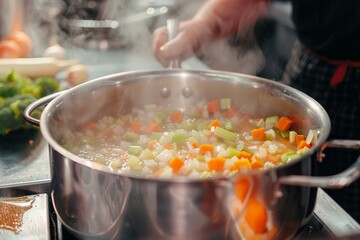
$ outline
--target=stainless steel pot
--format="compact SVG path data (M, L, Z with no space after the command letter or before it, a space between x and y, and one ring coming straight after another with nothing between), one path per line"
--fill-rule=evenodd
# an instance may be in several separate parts
M177 70L142 71L117 74L90 81L63 92L36 101L25 110L24 115L28 121L40 126L42 134L50 146L50 156L53 165L52 196L53 205L63 225L82 239L111 239L119 237L124 230L124 219L129 218L138 239L248 239L261 234L265 239L289 239L310 219L313 210L316 196L316 187L334 188L346 186L360 176L360 157L351 168L340 175L328 177L312 177L312 165L315 152L330 145L350 147L359 147L359 141L350 142L342 141L325 143L330 131L330 120L324 109L314 100L300 91L276 82L242 74L214 71ZM276 114L292 116L295 121L296 131L306 133L310 129L320 129L319 141L310 152L292 163L273 169L262 171L253 171L230 178L222 178L203 180L193 180L181 178L166 179L148 179L112 172L108 168L77 156L69 152L59 144L64 129L75 129L91 120L95 120L105 115L125 113L133 107L139 107L151 103L167 105L186 110L189 106L201 100L219 99L230 96L239 110L247 114L262 117ZM266 219L257 219L257 210L247 215L254 198L266 213ZM31 112L47 103L40 120L31 117ZM266 229L256 229L257 221L265 221Z

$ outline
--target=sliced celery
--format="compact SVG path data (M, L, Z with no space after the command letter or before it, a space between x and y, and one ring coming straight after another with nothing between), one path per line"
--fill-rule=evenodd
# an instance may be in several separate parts
M287 163L300 157L300 155L294 152L289 152L282 154L281 157L282 162Z
M265 127L265 120L262 118L255 124L259 127Z
M205 162L205 156L199 155L196 156L196 157L199 162Z
M175 133L172 138L172 142L177 143L184 143L185 141L187 136L185 135L187 134L181 133Z
M102 156L97 157L95 158L95 162L105 165L106 163L106 158Z
M269 117L265 119L265 123L268 124L274 125L275 124L279 121L279 117L277 116L273 116Z
M230 98L223 98L221 99L220 100L220 108L221 110L225 110L230 108L232 104L232 102Z
M240 153L241 152L233 148L228 148L228 156L227 154L226 158L231 158L235 156L238 156Z
M129 146L128 149L128 153L136 156L140 155L140 154L142 150L143 149L139 146Z
M151 139L154 140L159 140L162 135L161 133L157 132L153 132L151 135Z
M289 139L290 143L295 143L297 132L293 131L290 131L289 134Z
M140 164L140 159L138 157L131 155L130 155L128 160L128 164L131 169L134 170L141 170L142 168L142 166Z
M225 121L224 127L225 129L230 131L233 130L233 125L231 121L227 121L226 123Z
M118 169L122 167L122 160L118 159L116 160L115 160L111 163L111 167L114 168Z
M214 132L214 135L228 141L234 141L236 138L236 134L223 128L217 127Z
M136 141L139 140L139 135L135 133L129 131L124 134L124 138L127 140L125 141L134 142Z
M289 136L289 131L280 131L280 135L284 138L288 138Z
M139 156L139 159L144 160L154 159L155 157L152 151L148 149L145 149L144 152L143 150Z
M274 140L276 135L274 130L272 129L267 130L265 132L265 136L267 140Z

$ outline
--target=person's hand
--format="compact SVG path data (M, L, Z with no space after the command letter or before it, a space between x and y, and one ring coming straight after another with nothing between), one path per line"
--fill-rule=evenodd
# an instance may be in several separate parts
M168 42L168 33L166 27L162 27L155 30L153 34L152 48L154 55L161 64L168 67L170 60L176 60L180 61L180 62L197 54L205 43L208 42L212 33L208 24L204 21L192 19L187 21L181 22L179 26L179 31L176 37L172 40Z

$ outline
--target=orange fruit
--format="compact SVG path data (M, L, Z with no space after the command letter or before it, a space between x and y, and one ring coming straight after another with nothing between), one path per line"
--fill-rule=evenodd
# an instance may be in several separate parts
M12 32L3 39L8 40L12 40L18 43L21 49L21 52L20 57L27 57L31 54L32 50L32 41L29 35L26 33L22 31L14 31Z
M21 48L17 42L10 40L2 40L4 41L0 41L0 58L19 58L21 55Z

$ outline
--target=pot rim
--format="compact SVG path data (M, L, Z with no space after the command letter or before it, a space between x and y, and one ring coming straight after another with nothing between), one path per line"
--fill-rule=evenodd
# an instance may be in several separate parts
M111 174L140 180L153 181L186 183L191 182L211 182L221 180L229 180L242 176L250 176L260 174L265 174L287 168L295 164L308 158L317 151L326 140L330 133L330 118L325 110L316 100L304 93L294 88L279 82L251 75L239 73L214 70L201 70L166 69L162 70L147 70L122 72L104 76L86 82L76 86L59 95L49 102L45 108L40 118L40 129L43 136L51 147L59 153L72 161L89 168ZM234 82L238 82L240 77L249 81L254 81L277 87L283 90L283 93L290 93L307 102L312 111L316 111L316 114L321 117L322 124L318 142L306 153L299 158L286 164L273 168L261 170L253 169L247 172L239 173L230 177L222 176L217 176L207 179L191 178L184 176L176 176L169 178L154 178L147 176L141 176L128 172L114 171L103 165L80 157L72 153L64 148L51 136L47 120L51 115L52 110L65 98L70 95L74 94L79 90L92 85L96 86L98 82L105 81L110 81L127 82L133 80L131 76L136 77L156 74L160 75L165 73L169 75L174 74L197 74L201 76L209 76L214 74L218 77L232 77ZM128 79L120 79L126 77Z

